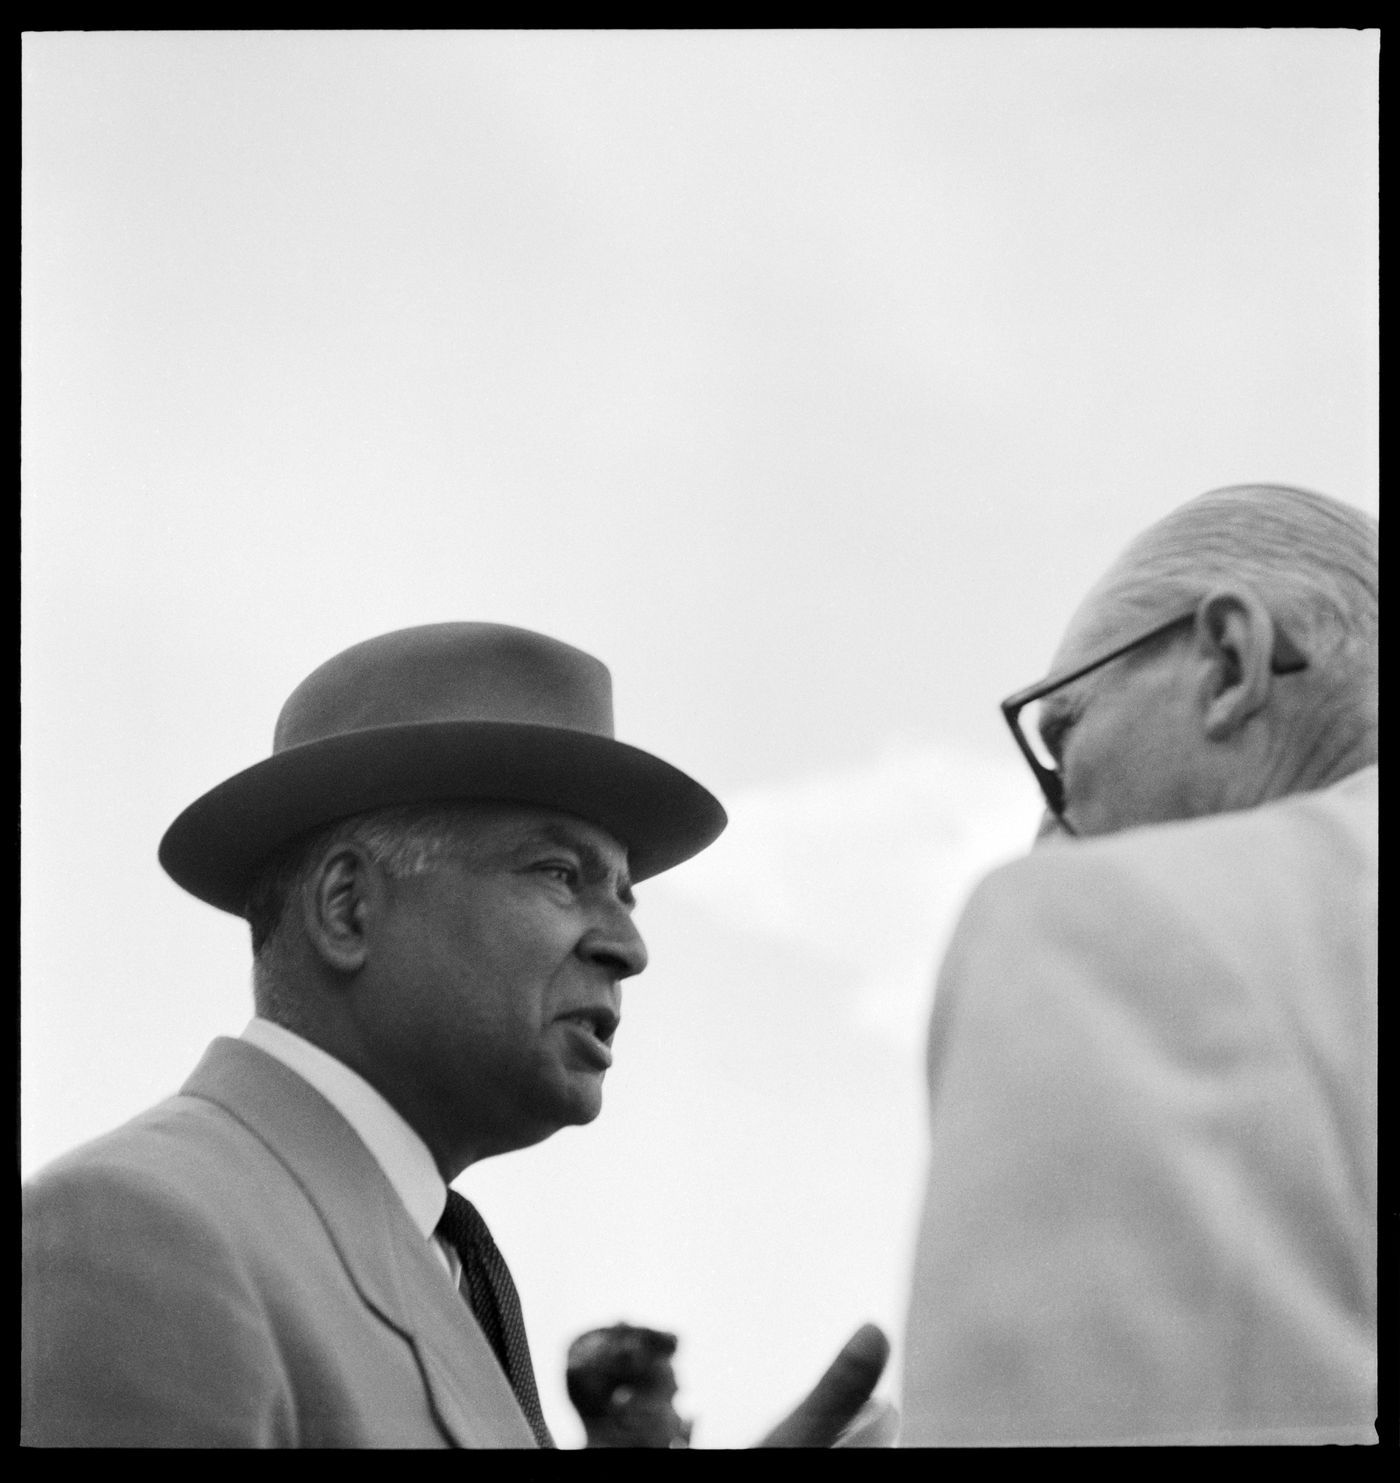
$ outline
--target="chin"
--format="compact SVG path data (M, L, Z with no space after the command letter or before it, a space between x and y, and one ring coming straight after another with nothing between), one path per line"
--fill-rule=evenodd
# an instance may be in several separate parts
M576 1101L572 1114L568 1119L568 1125L581 1126L592 1122L600 1115L603 1105L601 1087L597 1092L588 1097Z
M533 1116L528 1121L529 1133L524 1133L517 1147L531 1146L547 1139L565 1127L587 1125L596 1119L602 1111L602 1088L585 1092L569 1091L536 1108Z

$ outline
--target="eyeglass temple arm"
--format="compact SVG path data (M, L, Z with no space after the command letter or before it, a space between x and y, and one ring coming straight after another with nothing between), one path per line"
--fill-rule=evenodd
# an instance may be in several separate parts
M1304 670L1308 667L1309 659L1302 649L1297 646L1284 630L1275 623L1275 640L1271 668L1275 674L1289 674Z

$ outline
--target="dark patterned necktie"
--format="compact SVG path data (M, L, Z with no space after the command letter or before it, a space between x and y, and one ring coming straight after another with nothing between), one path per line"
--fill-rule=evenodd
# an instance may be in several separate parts
M511 1274L486 1225L474 1205L454 1190L448 1189L446 1209L436 1229L458 1253L463 1268L459 1288L496 1355L540 1447L554 1447L539 1402L520 1303Z

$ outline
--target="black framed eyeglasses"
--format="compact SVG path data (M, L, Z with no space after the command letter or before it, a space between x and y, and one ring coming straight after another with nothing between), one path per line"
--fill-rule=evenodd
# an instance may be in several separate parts
M1191 611L1155 625L1085 664L1052 675L1002 701L1000 708L1018 746L1034 773L1049 808L1065 832L1073 836L1076 832L1065 817L1066 802L1064 780L1057 760L1036 719L1023 726L1022 713L1048 695L1173 629L1195 620L1197 611L1194 607ZM1272 671L1277 674L1295 673L1307 668L1308 658L1276 623Z

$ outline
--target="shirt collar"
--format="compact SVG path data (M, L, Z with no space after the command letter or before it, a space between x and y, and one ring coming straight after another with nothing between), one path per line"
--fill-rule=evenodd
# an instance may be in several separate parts
M445 1208L447 1188L425 1143L380 1093L348 1066L302 1037L268 1020L256 1017L246 1026L241 1037L300 1075L342 1115L373 1155L425 1238L430 1238Z

